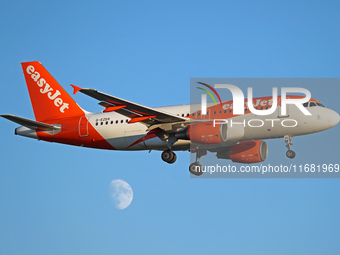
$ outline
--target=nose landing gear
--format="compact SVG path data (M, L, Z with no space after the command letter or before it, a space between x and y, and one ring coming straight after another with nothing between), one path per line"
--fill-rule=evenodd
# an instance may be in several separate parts
M196 161L194 163L190 164L189 168L189 172L194 175L199 176L203 174L202 167L202 166L199 162L200 158L208 153L207 152L206 150L197 150L196 155Z
M290 135L285 135L284 138L285 144L286 142L286 146L288 149L287 153L286 151L286 156L291 159L295 158L296 154L292 149L291 151L291 146L293 145L292 142L291 143L293 137Z

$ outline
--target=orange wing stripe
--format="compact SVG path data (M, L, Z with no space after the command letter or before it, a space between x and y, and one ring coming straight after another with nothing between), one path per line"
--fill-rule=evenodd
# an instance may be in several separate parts
M115 106L110 106L106 108L103 112L110 112L119 110L128 106L129 105L119 105Z
M138 122L152 118L155 118L159 116L160 115L153 115L151 116L147 116L135 117L133 118L128 122L129 124Z

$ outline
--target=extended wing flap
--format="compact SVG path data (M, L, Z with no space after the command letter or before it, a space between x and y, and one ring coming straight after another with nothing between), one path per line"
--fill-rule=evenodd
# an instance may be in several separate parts
M31 120L16 116L12 115L0 115L0 116L18 124L29 128L32 129L51 130L56 130L61 128L57 126L44 123Z

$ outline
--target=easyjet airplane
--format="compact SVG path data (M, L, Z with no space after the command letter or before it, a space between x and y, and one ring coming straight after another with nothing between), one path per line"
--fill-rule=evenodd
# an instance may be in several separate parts
M217 158L230 159L234 162L245 163L257 163L265 160L268 152L267 145L263 139L284 138L288 149L287 154L288 158L294 158L296 153L291 150L293 136L305 135L328 129L336 125L340 119L339 115L334 111L327 108L317 100L311 99L302 105L312 114L308 116L304 115L296 105L288 105L286 114L282 115L280 110L281 98L278 96L278 109L268 116L262 116L251 113L245 101L245 115L233 115L232 108L232 101L222 102L216 105L208 104L207 112L204 116L200 110L190 113L190 105L171 106L167 107L151 108L106 94L93 89L85 89L72 85L74 93L81 92L100 101L100 105L104 107L102 113L91 113L82 109L67 93L39 62L25 62L22 66L34 112L36 121L10 115L0 115L22 126L15 129L15 134L40 140L100 149L133 151L138 150L158 150L163 152L161 158L168 163L174 163L177 157L174 151L189 150L196 154L196 161L190 165L189 170L192 174L201 175L199 159L209 151L215 153ZM254 107L259 110L271 108L272 97L264 97L252 99Z

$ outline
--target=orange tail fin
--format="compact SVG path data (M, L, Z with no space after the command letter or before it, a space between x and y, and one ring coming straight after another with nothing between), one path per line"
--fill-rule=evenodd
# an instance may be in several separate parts
M34 114L37 121L42 121L52 119L63 118L73 116L77 116L84 115L84 112L77 104L69 95L52 76L39 62L35 61L36 62L28 62L22 63L22 66L30 97L33 108Z

